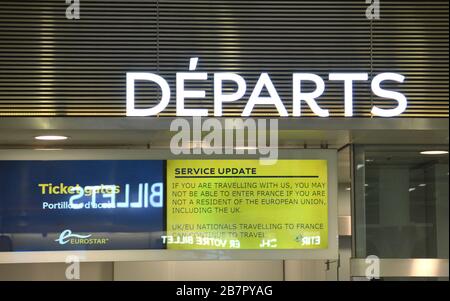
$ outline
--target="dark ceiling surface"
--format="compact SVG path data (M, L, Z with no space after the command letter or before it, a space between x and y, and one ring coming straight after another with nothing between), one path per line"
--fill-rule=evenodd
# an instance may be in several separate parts
M212 77L214 72L237 72L246 79L248 89L243 99L224 106L224 116L239 116L260 74L267 71L288 111L292 113L292 72L308 72L317 74L325 80L326 91L317 101L321 106L328 109L332 117L342 117L344 110L342 82L330 82L327 75L331 72L364 72L369 74L369 79L382 72L398 72L406 77L405 83L389 83L386 87L404 93L408 99L408 107L400 117L448 117L448 0L413 1L381 0L380 19L367 20L366 15L367 4L361 0L331 1L265 0L251 1L229 0L138 0L116 1L81 0L80 20L66 19L66 1L56 0L9 1L0 0L0 116L107 116L116 117L125 116L125 80L127 72L153 72L161 75L169 82L172 92L171 102L161 116L175 116L175 72L188 71L189 57L199 57L197 71L208 72L208 80L191 86L206 90L206 98L186 101L189 108L213 108ZM392 107L396 101L375 97L370 90L370 81L356 83L354 89L354 117L369 118L372 105ZM158 103L160 91L153 85L138 85L137 99L139 106L148 107ZM273 106L258 105L253 112L253 116L276 116L277 112ZM304 117L314 116L310 110L305 108Z

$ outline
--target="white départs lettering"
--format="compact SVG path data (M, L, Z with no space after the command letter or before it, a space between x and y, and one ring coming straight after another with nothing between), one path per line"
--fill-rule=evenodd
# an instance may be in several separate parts
M212 115L216 117L222 117L225 105L242 100L247 92L248 86L245 79L237 73L227 72L219 72L210 74L196 71L199 61L198 57L190 58L188 72L177 72L175 87L176 116L204 117ZM298 117L302 116L302 102L306 104L317 117L330 117L330 111L320 105L320 98L326 91L325 81L314 73L298 73L292 74L292 112L288 112L285 105L287 100L281 99L276 87L268 73L261 73L253 89L241 114L242 118L251 116L256 108L265 107L272 107L276 109L280 118L289 116ZM126 116L155 116L164 111L171 99L171 90L167 81L156 73L128 72L126 76ZM385 81L395 81L403 84L404 78L401 74L387 72L378 74L372 79L371 88L373 94L382 98L393 99L399 104L394 108L387 109L374 106L370 110L374 116L387 117L392 117L400 115L407 109L407 98L402 93L381 88L381 84ZM328 81L342 81L344 85L344 117L353 117L353 96L354 86L362 82L367 82L369 78L368 73L329 73ZM136 81L145 81L157 85L161 91L161 97L155 106L148 108L136 108L135 89ZM190 99L200 101L207 99L205 88L190 89L186 87L190 83L198 87L204 87L208 84L212 85L213 97L213 111L211 112L206 108L187 108L186 101ZM305 92L302 86L303 82L312 82L315 86L315 90ZM232 93L226 90L225 83L237 86ZM262 90L266 90L269 96L262 96Z

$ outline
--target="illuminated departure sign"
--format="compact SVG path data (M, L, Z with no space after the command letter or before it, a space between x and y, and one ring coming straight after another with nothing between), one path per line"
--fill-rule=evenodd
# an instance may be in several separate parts
M330 117L329 110L319 106L316 100L325 92L325 82L320 76L310 73L292 73L292 112L287 111L268 73L261 73L242 113L241 117L249 117L256 105L271 105L276 108L280 117L292 116L297 117L302 116L302 104L305 103L312 111L316 115L320 117ZM126 76L126 98L127 116L154 116L162 112L170 102L171 96L170 86L166 80L159 75L151 73L141 73L129 72ZM176 73L176 116L207 116L211 113L206 108L185 109L185 99L201 99L206 97L205 90L185 90L185 82L204 82L208 80L208 72L194 72L199 58L191 58L189 72L182 72ZM245 79L236 73L224 72L213 73L214 109L213 115L219 117L223 115L222 108L223 104L238 101L244 96L247 90L247 85ZM373 106L371 110L372 115L383 117L392 117L400 115L407 108L407 99L402 93L381 88L381 84L386 81L391 81L403 83L405 76L396 73L386 72L375 75L371 82L371 89L373 94L382 98L396 100L397 106L387 109ZM344 85L344 117L353 117L353 88L354 82L363 82L368 80L368 73L329 73L328 80L333 81L341 81ZM135 81L146 81L156 83L162 91L159 103L152 108L138 109L135 105ZM225 93L223 87L224 82L232 82L238 87L234 93ZM316 86L314 91L304 92L302 88L305 82L312 82ZM269 96L260 96L264 88L268 91Z

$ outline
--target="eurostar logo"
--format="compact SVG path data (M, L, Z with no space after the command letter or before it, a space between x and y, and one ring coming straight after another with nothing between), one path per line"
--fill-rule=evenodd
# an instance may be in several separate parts
M67 229L62 232L61 233L58 239L54 240L57 242L61 245L65 245L65 244L69 243L72 238L86 239L91 237L93 235L89 234L87 235L73 234L71 230Z
M109 238L105 237L96 238L90 237L93 235L91 234L85 234L85 235L73 233L71 230L67 229L63 231L62 231L58 239L54 240L57 242L61 245L67 245L65 244L74 245L104 245L108 243L109 242Z

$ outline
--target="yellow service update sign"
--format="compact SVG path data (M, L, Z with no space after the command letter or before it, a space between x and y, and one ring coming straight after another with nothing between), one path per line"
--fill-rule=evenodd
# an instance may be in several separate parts
M162 238L168 249L322 249L328 248L328 193L327 160L279 160L273 165L261 165L258 160L167 160L167 234Z

